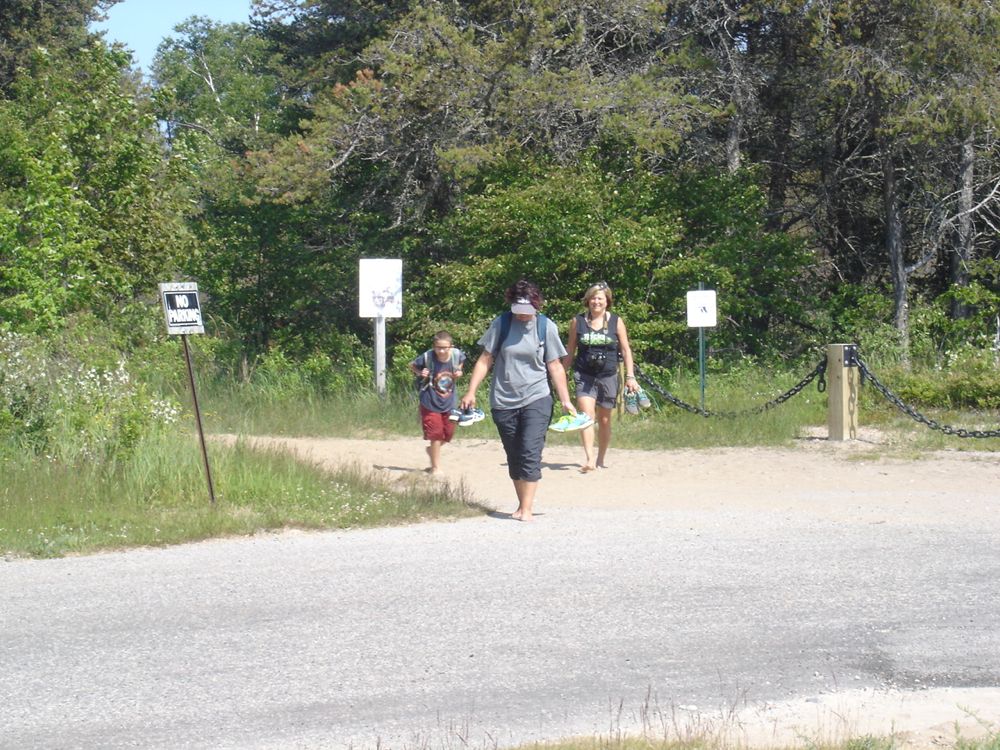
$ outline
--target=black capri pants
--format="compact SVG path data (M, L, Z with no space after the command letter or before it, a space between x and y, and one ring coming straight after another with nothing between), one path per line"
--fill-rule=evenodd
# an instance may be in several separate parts
M516 409L492 409L491 414L502 442L507 458L509 476L512 480L537 481L541 479L541 458L553 407L553 398L549 395Z

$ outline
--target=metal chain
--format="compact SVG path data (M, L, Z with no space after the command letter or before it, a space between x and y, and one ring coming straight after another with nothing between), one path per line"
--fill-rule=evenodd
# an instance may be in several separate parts
M901 411L917 421L943 433L960 437L983 438L991 438L1000 437L1000 429L994 430L970 430L941 424L936 421L925 416L914 408L904 403L901 398L892 392L888 387L881 383L878 379L868 368L860 356L857 361L862 378L867 378L878 391Z
M642 371L636 365L635 370L637 376L648 384L652 390L674 405L687 411L706 417L718 417L731 418L746 415L759 414L771 409L785 402L800 392L811 382L818 377L817 387L819 392L824 392L826 388L825 375L827 361L824 357L811 372L786 392L763 404L748 410L719 412L704 409L687 403L670 393Z

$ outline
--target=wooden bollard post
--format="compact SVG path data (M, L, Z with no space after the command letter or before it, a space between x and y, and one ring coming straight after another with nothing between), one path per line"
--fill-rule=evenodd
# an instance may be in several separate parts
M828 399L828 439L840 441L857 439L858 419L858 406L860 378L857 363L857 346L852 344L828 344L826 375Z

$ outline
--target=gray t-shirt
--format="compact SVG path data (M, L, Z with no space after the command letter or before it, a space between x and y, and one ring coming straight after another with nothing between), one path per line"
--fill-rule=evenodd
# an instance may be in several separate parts
M546 363L565 356L567 352L560 339L556 324L549 319L546 324L546 338L543 362L543 346L537 335L537 317L525 323L512 316L509 333L494 361L490 392L490 407L499 410L520 408L551 393L548 378ZM497 316L477 343L486 351L493 353L500 333L501 318Z

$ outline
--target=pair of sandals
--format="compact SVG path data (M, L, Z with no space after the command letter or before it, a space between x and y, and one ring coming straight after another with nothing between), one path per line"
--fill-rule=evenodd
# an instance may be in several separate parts
M579 411L574 415L564 415L549 425L549 429L558 432L568 432L581 430L593 424L594 420L584 412Z

